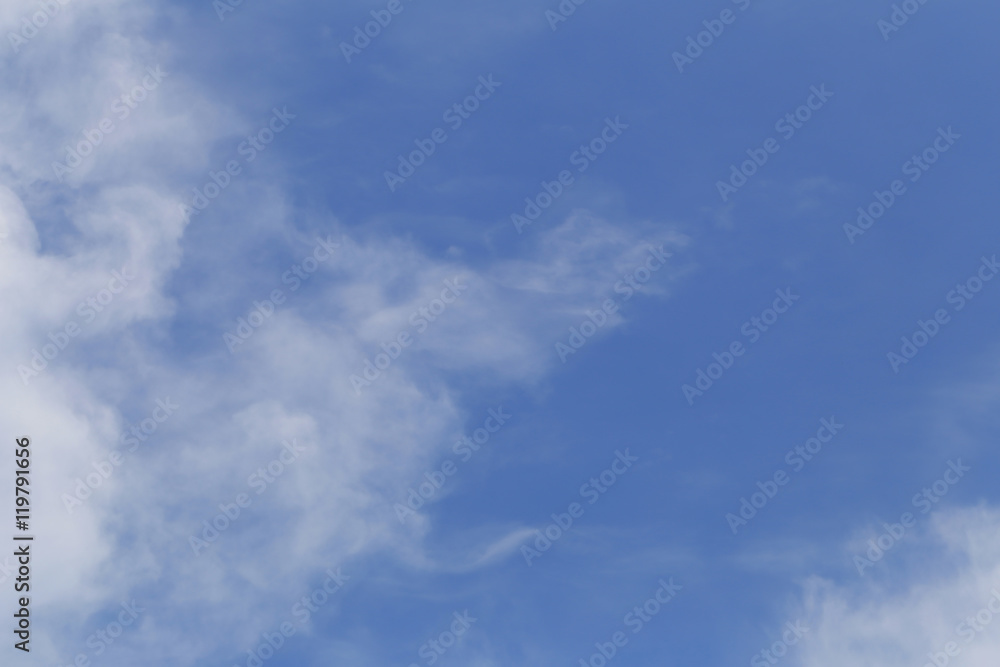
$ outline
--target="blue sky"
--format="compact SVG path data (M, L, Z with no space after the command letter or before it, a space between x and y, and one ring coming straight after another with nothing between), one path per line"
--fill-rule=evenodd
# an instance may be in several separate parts
M987 3L729 1L667 4L516 0L499 5L449 2L156 2L19 0L4 4L0 110L0 282L5 365L0 423L7 438L32 437L35 555L31 654L5 646L11 664L44 665L432 665L800 665L994 665L999 650L1000 554L996 443L1000 395L996 207L996 7ZM344 45L376 17L392 19L347 59ZM141 609L111 644L95 637L117 631L124 604ZM11 575L2 569L4 609L15 609ZM859 207L878 218L858 229Z

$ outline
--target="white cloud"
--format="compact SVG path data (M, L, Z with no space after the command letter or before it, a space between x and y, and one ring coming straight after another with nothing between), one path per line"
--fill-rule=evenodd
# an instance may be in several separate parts
M930 663L929 652L950 663L967 667L986 667L994 665L1000 652L1000 615L987 610L976 622L974 617L991 604L1000 612L1000 510L981 506L933 513L928 532L906 548L923 552L921 558L901 576L890 571L873 570L864 578L837 583L815 577L806 584L800 617L810 629L808 638L801 644L796 660L802 667L821 667L850 664L860 667L889 667L918 666ZM954 643L951 657L945 653L949 643Z
M186 226L178 207L184 184L203 179L208 144L229 136L209 120L199 131L204 99L181 86L131 119L129 140L114 144L62 185L46 172L63 139L91 123L116 81L128 81L152 50L142 41L105 39L80 66L105 78L73 86L60 79L11 92L25 111L17 126L23 141L6 140L11 186L0 189L0 219L8 236L0 248L0 288L4 301L0 423L6 433L28 433L34 440L34 520L40 546L34 573L45 585L32 597L38 613L36 656L50 663L87 651L82 640L97 627L94 613L135 597L148 610L115 653L122 661L139 649L143 664L197 664L205 655L239 653L260 633L281 620L288 592L304 589L311 574L374 550L396 551L402 562L444 571L488 566L521 539L517 527L502 529L443 557L423 546L427 521L400 526L391 505L421 475L461 429L463 411L448 384L448 372L486 371L483 381L497 384L535 381L553 364L552 345L572 319L610 291L618 273L631 267L641 242L679 243L683 240L664 226L621 227L583 213L524 242L535 249L531 261L496 260L481 266L430 258L412 244L396 239L346 243L341 254L319 270L309 296L295 295L232 356L221 335L242 312L232 312L226 281L192 287L200 311L215 311L218 329L203 334L211 343L193 357L176 358L173 327L190 302L171 282L191 267L181 248ZM409 315L441 293L443 282L458 276L470 287L376 384L358 396L348 380L383 341L412 326ZM307 451L267 488L204 555L194 557L187 539L239 493L248 492L247 476L273 459L285 439L296 439ZM157 399L168 396L182 407L70 516L60 500L114 448L130 423L147 418ZM71 321L82 330L26 387L16 370ZM137 277L91 322L83 322L78 303L104 290L113 271L132 266ZM146 168L164 134L194 157L173 160L170 168ZM39 64L57 41L31 43ZM276 225L289 223L288 207L279 207ZM185 619L201 619L196 638Z
M427 519L400 525L392 508L401 492L433 464L462 428L465 397L449 388L449 374L474 371L492 385L522 384L542 378L556 358L552 346L578 314L596 306L645 251L639 241L680 247L686 241L666 224L616 225L581 211L550 231L537 230L521 242L530 260L435 260L404 239L347 240L340 254L319 269L307 295L295 294L233 355L224 346L221 334L263 294L246 294L244 311L231 308L244 264L222 265L230 255L185 254L184 234L207 216L185 222L178 207L194 185L202 185L220 147L226 151L238 132L255 126L173 67L173 48L150 38L153 10L119 2L74 0L17 54L4 52L1 152L0 229L0 296L4 305L0 359L0 425L5 433L28 434L34 439L33 520L38 543L35 644L39 663L70 662L97 626L98 612L135 597L148 610L115 650L115 660L170 665L203 664L205 656L239 654L262 632L284 619L289 593L305 589L311 575L371 551L386 550L411 567L461 572L491 564L521 541L523 528L499 527L444 553L426 545ZM414 326L409 318L458 275L469 287L375 384L357 396L349 380L381 343ZM65 159L64 147L111 113L111 103L158 64L170 75L63 183L52 172L52 161ZM158 398L169 397L181 407L69 516L60 499L114 450L130 424L148 418ZM293 212L273 183L248 173L227 193L226 212L247 222L248 236L233 243L251 244L253 230L291 228ZM195 558L187 539L239 493L249 493L254 501L206 553ZM306 451L259 495L248 489L247 477L279 455L281 441L295 439ZM16 371L72 322L81 329L27 386ZM91 322L78 305L99 294L124 266L136 275ZM0 21L5 33L37 5L21 0L3 5ZM186 309L215 314L195 336L178 329ZM220 276L217 281L180 287L176 278L192 271ZM182 334L202 345L188 356L177 349ZM266 192L267 207L237 190ZM301 252L294 234L286 235L289 253ZM345 230L327 221L335 239Z

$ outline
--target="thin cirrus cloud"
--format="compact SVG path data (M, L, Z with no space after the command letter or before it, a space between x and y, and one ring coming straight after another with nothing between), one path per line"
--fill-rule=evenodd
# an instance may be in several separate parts
M884 385L878 357L982 252L952 233L932 250L914 245L921 271L911 292L889 299L900 259L885 239L934 229L922 211L978 145L975 120L935 100L932 127L953 122L970 136L891 212L912 220L905 230L885 218L858 249L839 248L842 220L927 134L912 118L861 147L878 154L858 177L854 75L884 45L874 22L886 13L848 2L826 33L822 9L754 1L681 76L668 56L720 10L581 4L553 31L545 15L561 3L528 0L498 9L410 4L349 64L338 45L386 3L255 5L248 0L220 19L211 3L15 2L0 7L4 43L0 111L1 425L36 442L33 508L37 539L33 664L69 664L81 653L109 664L181 665L238 664L338 567L349 578L269 664L409 664L468 605L480 619L441 664L549 664L587 660L664 576L685 581L684 594L616 655L620 664L649 664L668 644L679 658L748 659L794 617L810 628L786 664L925 665L954 641L954 663L983 666L998 652L991 624L971 635L957 628L988 605L1000 571L987 472L995 380L966 381L992 356L963 335L989 307L987 290L905 370L907 385ZM837 90L837 99L765 164L759 177L722 212L713 202L713 184L815 81ZM735 539L715 506L737 507L741 496L831 411L851 426ZM973 462L976 470L863 576L851 564L889 515L958 456ZM679 387L788 284L803 300L694 407L686 405ZM396 193L381 177L400 152L441 123L441 111L490 71L504 84ZM518 553L622 447L641 461L529 569ZM630 128L521 234L508 217L557 175L604 120L621 116ZM515 418L404 522L394 507L456 454L451 446L501 403ZM134 600L143 610L122 639L98 657L87 640ZM237 148L279 111L292 122L251 159ZM752 606L785 592L752 629L730 596L732 577L746 575L738 601ZM935 14L928 4L888 44L905 50ZM626 300L620 284L658 256L670 257ZM874 42L844 57L839 39L865 22ZM757 60L747 42L767 37L789 69ZM936 439L912 439L920 461L900 460L894 445L926 427ZM26 41L11 40L42 7L60 6ZM805 33L836 49L790 57ZM588 320L594 333L568 358L564 347ZM653 44L659 57L616 59L615 53ZM191 207L213 181L220 192L196 213ZM850 355L825 346L835 336L852 341ZM867 384L839 373L859 369Z
M65 549L40 555L37 575L58 584L36 596L38 606L56 625L42 624L38 652L55 662L80 643L95 622L94 609L106 609L137 595L157 607L133 633L118 659L153 653L174 664L199 664L200 655L236 652L279 621L281 592L304 588L311 574L371 550L390 550L421 568L466 571L487 566L515 549L528 529L499 532L443 560L405 554L420 547L421 533L401 528L389 509L396 493L429 466L460 416L443 375L434 396L414 384L411 369L487 370L503 384L538 378L553 364L552 345L573 313L580 313L611 290L618 269L629 266L645 241L660 244L684 241L676 232L618 228L583 211L524 242L536 252L531 262L498 259L481 268L432 258L402 240L355 242L332 226L323 231L343 240L338 255L318 271L331 279L306 300L294 294L232 355L221 340L241 311L216 320L216 346L185 366L159 348L187 295L170 289L172 276L186 265L183 237L190 222L179 211L176 173L143 166L145 154L159 151L164 134L191 145L193 153L173 147L164 154L166 166L183 167L191 179L202 177L205 118L196 115L211 104L177 72L171 72L142 105L59 185L48 163L65 159L65 146L112 112L106 102L143 72L136 65L157 50L142 40L105 40L92 52L90 66L107 79L84 89L56 81L19 91L25 129L47 143L45 150L9 155L28 195L5 188L2 213L8 236L3 247L9 333L5 367L28 366L37 374L4 378L7 395L19 395L17 415L38 425L31 437L48 444L36 463L47 471L37 507L41 538L58 535ZM444 281L459 278L469 290L370 390L357 396L348 380L383 341L412 326L408 316L435 297ZM279 455L279 442L294 439L305 451L243 516L199 554L188 543L237 494L248 491L247 476ZM78 486L120 445L122 436L163 398L177 403L176 413L78 504ZM136 275L91 321L78 307L123 269ZM43 370L31 365L31 354L72 321L82 330ZM188 644L185 614L199 614L214 631ZM57 206L50 193L53 187L79 193L72 207ZM121 167L135 161L134 186L118 186ZM96 18L83 11L63 18L83 23ZM62 228L39 222L54 214L67 223ZM237 618L221 613L234 605L249 611ZM120 20L117 7L90 7ZM57 45L39 41L30 45L39 52ZM274 539L259 539L264 526ZM30 288L17 278L32 275Z

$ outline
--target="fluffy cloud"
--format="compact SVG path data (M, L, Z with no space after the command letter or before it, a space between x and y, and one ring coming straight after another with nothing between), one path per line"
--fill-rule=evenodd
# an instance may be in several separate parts
M821 667L849 664L864 667L892 667L957 664L972 667L993 666L1000 651L1000 633L996 632L1000 619L1000 510L982 506L934 513L928 531L911 539L904 547L921 555L899 576L875 570L854 582L840 583L814 578L807 583L801 614L810 630L808 639L801 644L796 661L804 667Z
M32 595L38 617L34 649L41 662L70 661L118 603L136 598L147 610L115 651L116 659L150 664L202 664L207 657L236 655L287 616L288 602L318 573L376 550L391 553L413 567L459 572L487 565L518 545L522 528L486 535L445 555L425 546L426 518L399 525L391 505L461 432L467 408L450 382L456 374L475 372L482 382L504 387L536 380L554 365L553 345L577 317L609 295L622 272L633 270L646 251L642 241L678 250L686 240L664 224L612 224L584 211L523 241L529 260L492 259L478 264L430 256L414 242L396 238L364 239L328 216L313 227L342 245L298 295L279 279L287 263L274 263L274 280L261 291L243 284L240 253L186 249L186 234L207 220L184 218L179 205L212 167L216 148L251 126L173 68L171 49L148 38L151 10L83 0L69 4L18 53L3 56L28 77L4 76L7 125L1 151L7 186L0 188L0 291L4 304L0 422L5 433L28 434L34 439L33 519L39 547L33 576L47 583ZM294 230L294 212L271 180L247 174L238 187L265 193L263 199L228 196L226 214L247 221L245 229L283 231L282 255L305 258L316 240ZM95 126L157 64L169 74L72 172L60 179L52 167ZM222 336L275 288L288 298L232 353ZM414 341L360 393L349 379L403 331ZM205 523L233 506L240 493L253 499L218 537L193 550L191 537L206 538ZM34 3L5 4L4 29L14 29ZM265 474L287 442L294 443L296 458ZM457 297L438 314L436 302L449 284L461 286ZM83 49L80 40L97 28L103 37ZM233 242L241 251L253 243L251 234ZM207 282L187 279L191 275L218 276Z

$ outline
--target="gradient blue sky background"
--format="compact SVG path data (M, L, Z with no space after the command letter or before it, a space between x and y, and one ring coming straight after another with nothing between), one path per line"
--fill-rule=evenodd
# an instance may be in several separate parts
M477 621L434 665L584 665L619 630L629 637L608 665L747 665L797 620L810 631L777 662L805 667L923 665L950 640L961 648L953 664L995 666L1000 633L989 623L967 643L956 627L1000 590L1000 512L997 508L1000 280L990 281L958 312L947 295L1000 252L996 215L998 89L995 3L926 3L886 40L878 25L895 10L889 2L585 2L553 30L546 15L558 1L411 2L348 64L340 46L386 2L245 2L221 18L211 2L71 0L26 41L10 40L41 5L18 0L4 4L0 110L0 272L4 367L0 421L7 440L27 434L33 439L34 629L30 656L4 645L4 664L69 665L81 654L95 665L240 666L286 620L297 630L264 665L427 665L420 648L466 609ZM726 521L819 427L825 418L845 427L735 535ZM81 505L67 509L66 496L167 396L179 406ZM565 168L574 171L573 185L520 234L510 218ZM715 185L771 136L782 147L725 203ZM383 174L440 126L449 138L394 192ZM564 364L555 347L609 297L621 308ZM521 549L573 502L583 502L584 515L529 566ZM886 358L939 308L952 318L898 373ZM843 229L897 178L908 188L881 219L852 243ZM393 506L450 459L458 471L404 524ZM372 385L355 392L350 378L402 331L415 339ZM681 390L736 340L747 350L692 406ZM189 538L244 491L253 501L208 548L195 555ZM672 56L725 9L736 19L681 73ZM614 286L648 257L646 242L673 254L637 294L626 301ZM451 448L499 407L513 417L466 463ZM287 299L232 353L223 338L276 288ZM324 583L328 567L350 578L305 624L289 613L296 602ZM489 75L502 85L456 131L441 116ZM855 558L908 510L917 523L861 575ZM904 163L933 143L941 127L961 136L916 183L902 173ZM634 635L623 619L670 578L684 588ZM242 170L203 212L187 217L181 207L232 159ZM620 449L639 459L593 506L580 487L609 466ZM100 656L87 640L132 600L146 610ZM599 134L609 117L629 126L583 174L570 155ZM457 277L468 289L421 333L409 317ZM294 439L304 452L259 496L247 480ZM106 117L116 129L61 180L53 167ZM911 500L958 460L970 469L926 515ZM740 330L788 288L800 298L753 344ZM267 124L276 107L295 117L251 163L237 147ZM774 123L806 102L814 85L834 94L790 139ZM313 253L318 237L341 245L297 290L282 276ZM121 121L111 106L157 65L168 75ZM98 295L124 265L136 276L90 323L77 304ZM33 374L30 360L70 321L83 331ZM2 571L4 608L13 613L12 579Z

